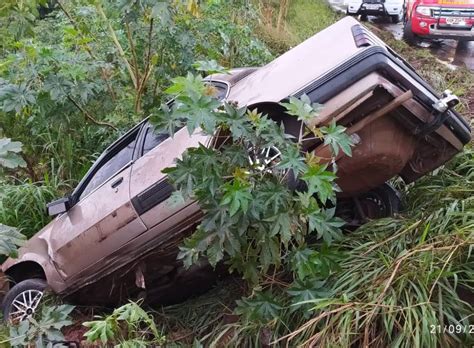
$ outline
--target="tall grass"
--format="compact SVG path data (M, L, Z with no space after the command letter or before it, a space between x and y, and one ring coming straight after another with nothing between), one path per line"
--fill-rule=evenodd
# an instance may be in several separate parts
M182 304L164 308L159 317L166 317L166 331L180 334L168 336L171 340L189 344L195 339L207 346L259 346L267 344L279 346L356 347L467 347L474 344L473 336L469 331L474 319L474 149L467 148L444 168L406 188L405 211L397 218L374 221L347 235L344 240L336 244L344 256L340 271L332 275L325 284L328 296L307 302L305 311L295 311L288 301L277 295L283 310L269 323L246 322L232 315L235 305L233 301L242 295L243 289L229 284L218 290ZM283 281L273 282L273 292L284 294L286 289ZM181 329L176 330L176 323L181 323Z
M327 1L323 0L292 0L290 4L287 21L287 29L295 38L298 43L312 36L318 32L326 28L341 18L343 17L331 9Z
M315 312L312 318L286 337L298 343L346 347L354 344L381 347L393 346L400 347L429 347L468 346L474 343L473 336L469 334L469 324L474 323L474 258L472 254L474 247L474 151L469 149L436 175L430 175L417 182L409 191L405 218L381 220L364 226L347 238L340 246L346 250L346 259L341 265L342 271L331 279L330 286L334 294L332 298L318 300L315 304Z
M342 17L341 15L334 12L325 0L290 0L286 6L284 20L284 25L280 23L281 12L280 1L274 0L255 0L260 16L260 24L257 28L257 35L276 53L280 54L284 52L332 24Z
M260 346L265 345L284 346L349 347L469 347L474 345L474 335L468 333L474 323L474 152L471 146L444 167L408 186L396 182L400 190L405 190L404 210L398 218L375 221L353 232L337 245L344 253L341 270L328 279L326 286L329 296L307 303L307 312L295 311L285 299L279 303L283 308L275 319L264 324L224 319L230 316L235 306L231 301L242 296L242 289L223 288L227 296L225 301L211 293L172 308L172 317L181 318L188 329L184 335L169 336L172 341L188 344L195 339L206 346ZM452 71L435 61L430 52L414 50L404 43L394 40L390 33L377 33L413 64L427 80L439 90L451 88L467 99L473 76L462 69ZM324 15L325 9L315 10L321 3L300 0L290 2L285 34L264 37L270 46L285 49L306 38L318 30L318 22L328 20L328 24L335 20L334 15ZM460 111L467 115L472 114L472 95L470 100L464 99ZM284 293L286 289L283 282L271 284L274 293ZM193 307L200 314L188 315ZM166 307L161 315L168 315ZM175 332L171 326L166 329ZM199 303L207 304L200 308Z
M71 188L66 182L62 182L58 177L49 178L49 176L45 176L44 180L40 182L32 182L28 180L23 180L13 179L9 181L0 182L0 223L18 228L24 234L29 238L50 221L50 217L46 214L46 204L53 200L62 196Z

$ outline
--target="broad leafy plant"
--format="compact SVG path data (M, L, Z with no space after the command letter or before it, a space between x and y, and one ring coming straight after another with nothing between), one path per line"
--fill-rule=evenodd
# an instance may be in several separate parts
M8 138L0 138L0 167L11 169L14 169L18 167L24 167L26 164L20 155L21 149L22 144L20 142L12 141Z
M53 0L5 0L0 6L0 128L0 152L0 162L7 166L20 165L17 171L5 170L1 178L0 223L17 227L29 236L49 221L42 199L32 202L34 196L50 200L65 195L83 176L99 153L122 133L149 114L151 110L159 105L171 78L182 74L191 69L195 60L206 60L210 58L236 66L262 65L271 58L269 51L254 36L251 28L256 15L246 1L171 1ZM23 143L21 154L15 153L19 148L18 142ZM234 12L242 13L242 18L233 17ZM19 196L23 204L16 204ZM13 140L6 145L7 138Z
M26 237L22 234L15 228L1 224L0 225L0 255L10 256L13 257L17 256L17 247L23 245Z
M264 299L271 297L268 293L260 293L261 286L257 285L281 272L291 273L295 282L292 294L301 300L318 293L316 286L337 267L337 262L329 257L328 249L333 241L341 239L342 220L334 216L335 194L337 190L335 165L306 152L306 143L315 140L330 147L334 157L340 150L351 156L351 140L342 126L331 125L323 128L308 128L305 122L317 116L321 106L310 102L306 95L300 99L292 98L282 105L286 110L286 117L299 124L298 134L288 134L283 124L279 124L255 108L240 107L228 102L222 103L215 98L213 88L199 76L190 73L185 77L179 77L173 80L173 85L165 91L175 99L171 105L163 105L160 112L155 113L151 120L159 127L171 133L186 126L188 133L201 132L212 138L211 146L202 145L187 150L174 166L165 170L177 190L173 195L173 202L182 202L189 199L198 201L204 214L203 218L195 233L180 247L179 257L187 268L204 257L214 266L221 262L227 263L230 270L239 272L256 291L258 303L252 313L260 313L263 318L270 318L279 307L276 303L261 304ZM308 248L307 243L309 237L321 241L318 248ZM307 295L297 293L305 284L309 287ZM253 299L240 303L249 305Z
M82 323L89 329L84 335L90 343L99 341L103 344L114 343L116 347L126 348L129 347L145 347L162 345L165 341L165 338L158 329L155 324L152 316L141 308L139 303L131 302L127 304L115 309L112 314L104 317L100 317L96 320Z
M13 142L8 138L0 138L0 168L15 169L26 164L19 154L21 151L21 142ZM24 235L20 233L17 229L0 223L0 255L7 256L17 256L17 247L22 245L25 239Z
M8 343L13 347L36 347L40 348L45 347L54 347L64 341L64 336L60 329L71 324L70 315L75 306L65 305L58 305L56 306L43 306L40 315L35 318L31 318L22 321L16 325L10 326L10 338Z

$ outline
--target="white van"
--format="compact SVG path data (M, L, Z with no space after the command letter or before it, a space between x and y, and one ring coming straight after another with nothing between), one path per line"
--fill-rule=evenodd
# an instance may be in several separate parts
M361 20L367 20L367 15L376 16L381 16L390 17L393 23L398 23L403 19L403 14L404 0L346 0L345 2L347 5L347 14L353 16L357 15L361 15Z

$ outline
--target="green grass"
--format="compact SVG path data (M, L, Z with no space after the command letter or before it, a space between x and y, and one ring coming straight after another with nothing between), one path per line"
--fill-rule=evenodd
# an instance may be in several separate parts
M341 15L334 12L325 0L289 0L289 6L285 21L281 29L276 29L279 10L279 1L273 0L254 0L255 6L259 9L260 17L260 24L257 28L256 33L259 38L276 54L281 54L330 25L342 17Z
M341 18L341 15L334 12L325 0L294 0L290 2L290 6L288 12L286 27L288 31L296 41L295 43L298 43L308 38L332 24L336 21Z
M164 308L156 316L171 342L187 345L197 340L205 346L258 346L269 343L284 346L359 347L368 342L377 347L466 347L473 344L473 337L465 333L453 334L441 331L443 327L468 328L473 323L474 259L474 150L469 148L436 174L428 175L406 188L405 210L400 217L375 221L350 234L335 246L344 253L341 269L327 280L328 296L309 303L308 312L294 311L289 303L282 303L283 308L271 322L262 324L240 321L233 313L235 302L245 291L234 281L228 278L211 292L181 304ZM281 280L272 284L275 293L286 290Z
M17 228L28 238L32 236L48 223L51 219L47 214L45 205L53 200L61 197L64 193L70 189L67 183L61 182L58 178L50 180L47 176L43 181L34 183L28 180L19 181L15 179L11 181L0 182L0 223Z
M466 328L473 324L474 258L474 152L470 146L446 166L408 186L400 185L405 194L403 214L397 218L380 220L368 224L349 235L338 246L345 254L340 271L327 280L331 295L310 304L311 310L305 314L284 306L277 318L263 325L240 322L226 322L225 317L229 316L235 306L233 302L241 296L243 290L221 283L221 290L226 294L225 301L214 292L164 310L163 315L171 314L172 322L182 322L188 329L184 335L166 335L175 342L188 344L196 340L207 346L256 346L267 343L284 346L311 345L325 347L347 347L368 345L380 347L456 347L473 345L473 337L464 333L452 334L443 331L443 327ZM474 82L473 74L464 69L453 71L437 61L428 50L412 48L403 42L395 40L390 33L371 28L386 42L417 68L420 74L439 90L450 88L462 97L463 102L459 110L468 116L472 113L473 97L470 91ZM283 51L312 35L338 19L324 2L301 0L290 1L285 33L278 35L266 29L264 40L277 52ZM271 285L276 290L285 288L278 284ZM166 328L175 333L172 325Z

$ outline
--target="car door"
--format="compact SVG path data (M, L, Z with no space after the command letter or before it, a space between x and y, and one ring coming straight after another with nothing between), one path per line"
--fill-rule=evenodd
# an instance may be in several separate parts
M136 142L140 128L136 128L121 139L104 153L94 165L73 194L73 200L77 202L70 210L58 217L50 236L52 257L56 266L66 282L74 280L78 276L91 271L91 267L95 265L94 271L98 271L108 256L146 229L130 202L130 176Z
M155 132L154 127L147 122L143 128L138 150L140 157L134 164L132 168L130 189L131 199L132 203L143 222L149 229L171 216L191 202L187 202L179 206L174 206L166 203L167 198L172 194L173 188L167 180L166 175L162 173L163 169L174 165L176 158L179 158L185 150L191 147L197 147L200 143L204 145L208 144L210 138L198 130L190 136L186 128L182 128L175 133L173 137L169 137L167 134Z

